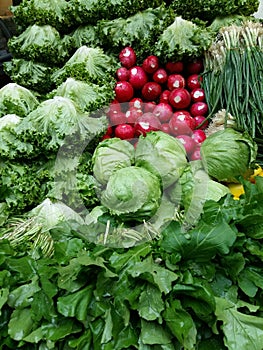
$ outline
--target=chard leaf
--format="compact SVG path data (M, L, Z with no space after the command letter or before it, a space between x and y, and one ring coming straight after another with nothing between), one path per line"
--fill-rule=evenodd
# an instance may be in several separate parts
M261 350L263 342L263 318L257 316L245 314L238 311L235 304L226 299L220 298L216 298L216 309L215 313L218 320L223 322L222 328L225 336L224 341L226 347L230 350L236 350L237 345L244 350Z
M33 278L31 283L20 286L10 292L8 299L8 304L10 307L17 308L22 308L30 306L34 297L34 294L38 292L41 289L38 282L38 278L37 276Z
M200 220L198 225L194 228L186 232L177 221L172 221L163 232L164 238L161 246L168 252L175 253L179 253L183 259L193 259L196 261L208 261L218 253L227 254L235 241L236 237L236 233L227 223L222 220L217 226L212 226Z
M142 318L146 320L151 321L158 319L161 317L161 313L164 309L164 303L162 299L162 295L159 289L154 286L147 284L146 287L141 294L139 299L138 310L139 314Z
M141 324L141 331L140 340L143 344L150 345L158 344L163 345L169 344L172 342L172 338L170 333L161 325L156 322L152 322L146 321L142 319Z
M183 308L179 300L175 299L167 306L163 314L163 317L167 325L171 331L176 337L179 341L182 346L186 349L195 349L196 339L197 333L196 326L193 319L189 313Z
M22 309L15 309L12 314L8 325L8 332L11 338L18 341L21 340L31 332L34 325L34 322L30 308L26 308Z

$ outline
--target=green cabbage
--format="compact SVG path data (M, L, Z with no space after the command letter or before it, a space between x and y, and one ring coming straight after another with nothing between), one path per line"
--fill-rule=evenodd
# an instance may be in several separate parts
M36 96L28 89L16 83L11 83L4 85L0 90L0 117L9 114L15 114L20 117L24 117L28 114L34 109L36 108L39 102Z
M136 147L135 156L135 165L138 166L143 167L160 178L164 190L178 180L184 169L187 164L186 152L184 147L180 141L172 136L161 131L148 132L145 137L140 137Z
M247 133L242 133L230 128L226 128L226 129L218 131L210 135L201 145L201 154L203 165L210 177L222 182L237 182L237 177L242 176L246 177L253 173L251 169L256 159L257 151L257 145Z
M101 185L106 185L109 180L110 176L117 170L124 167L128 167L134 164L134 148L128 141L117 138L112 138L110 139L106 139L99 143L95 150L92 158L93 168L93 172L94 176Z
M134 166L130 166L118 170L111 175L107 184L105 191L103 191L101 198L101 204L110 210L111 214L119 216L124 220L131 220L142 221L151 218L156 212L160 205L162 193L159 179L153 174L146 169Z

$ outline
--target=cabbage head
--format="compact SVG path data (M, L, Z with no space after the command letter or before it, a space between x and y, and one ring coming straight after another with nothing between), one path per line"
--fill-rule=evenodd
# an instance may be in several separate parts
M113 174L110 177L105 190L102 194L101 200L101 204L107 208L108 208L111 214L118 216L123 220L129 220L142 221L151 218L156 212L160 205L162 196L161 185L158 177L153 174L146 169L134 166L130 166L118 170Z
M210 177L221 182L238 182L237 178L241 176L246 177L250 175L253 171L251 169L256 159L257 153L257 145L247 133L242 133L231 128L226 128L226 129L218 131L210 135L201 145L201 156L203 165Z
M187 160L185 148L179 140L168 134L161 131L148 132L145 137L140 137L136 147L135 156L135 165L138 166L143 167L154 174L159 177L162 183L163 189L165 189L177 181L187 164Z
M130 166L134 164L134 148L128 141L117 138L112 138L103 140L99 143L94 152L92 158L93 170L93 174L97 181L102 185L106 185L108 182L110 177L113 173L119 169Z

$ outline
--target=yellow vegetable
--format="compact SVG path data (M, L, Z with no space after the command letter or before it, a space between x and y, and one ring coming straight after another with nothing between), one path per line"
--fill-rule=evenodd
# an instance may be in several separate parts
M244 195L244 189L242 184L236 183L231 183L227 184L227 185L230 191L233 196L234 199L239 200L239 198L243 193Z

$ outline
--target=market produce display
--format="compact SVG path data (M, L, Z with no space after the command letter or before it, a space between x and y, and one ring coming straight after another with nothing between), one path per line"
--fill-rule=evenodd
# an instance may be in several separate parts
M179 1L22 0L20 4L11 8L18 32L7 43L13 58L3 65L12 82L0 88L0 349L159 350L263 349L262 264L263 212L262 127L262 22L252 16L260 4L256 1L183 2Z

